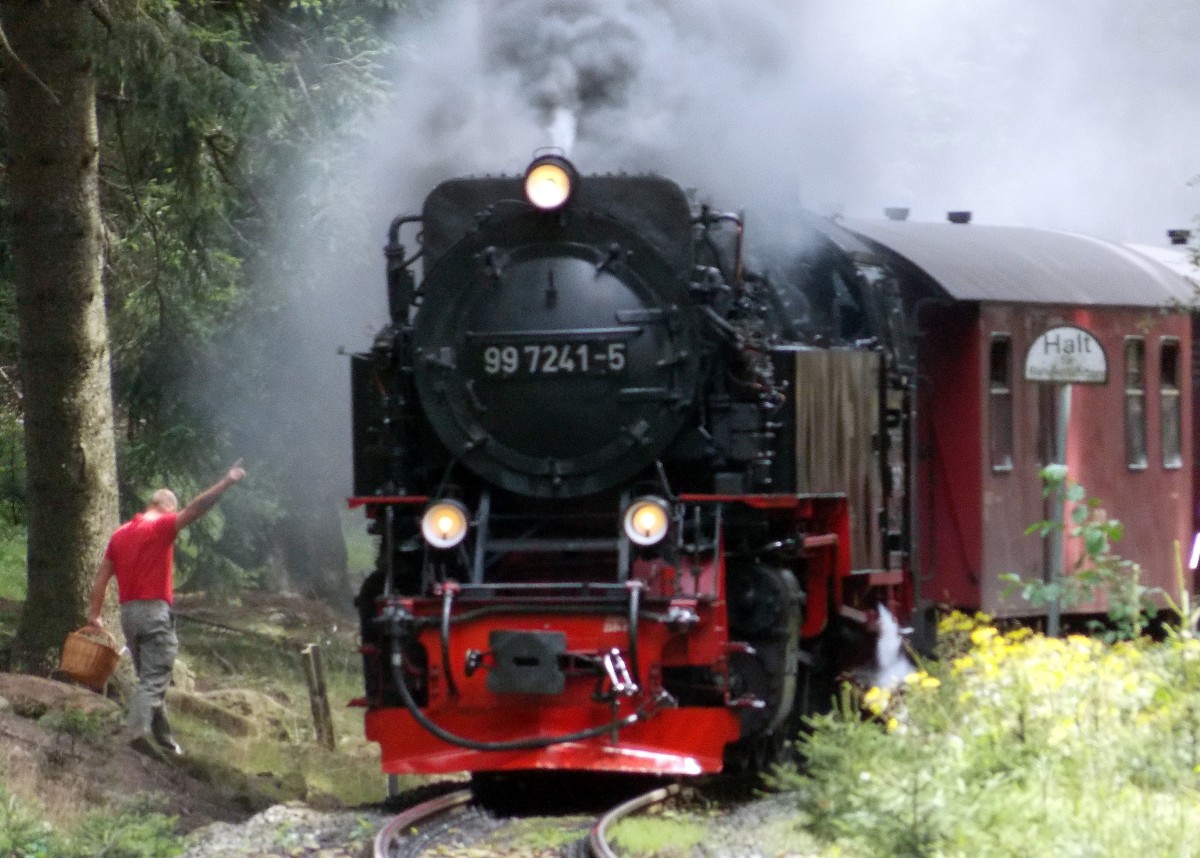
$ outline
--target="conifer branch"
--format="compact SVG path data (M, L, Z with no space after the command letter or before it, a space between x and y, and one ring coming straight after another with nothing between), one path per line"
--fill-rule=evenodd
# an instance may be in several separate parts
M0 26L0 52L7 56L15 66L41 88L56 106L61 106L61 102L57 96L20 57L12 47L1 24Z
M115 24L107 5L106 0L87 0L87 5L92 12L103 25L110 35L113 33Z

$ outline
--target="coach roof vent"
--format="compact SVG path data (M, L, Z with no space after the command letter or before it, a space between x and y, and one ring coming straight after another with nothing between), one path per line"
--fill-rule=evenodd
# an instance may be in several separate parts
M1187 229L1170 229L1166 232L1172 245L1185 245L1190 241L1192 234L1191 230Z
M947 213L947 219L950 223L957 224L969 224L973 214L969 211L951 211Z
M909 207L885 207L884 212L887 219L893 221L906 221L910 213Z

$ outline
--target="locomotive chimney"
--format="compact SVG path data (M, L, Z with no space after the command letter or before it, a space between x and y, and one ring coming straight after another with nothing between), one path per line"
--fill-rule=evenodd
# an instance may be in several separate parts
M1185 229L1169 229L1167 232L1171 245L1186 245L1190 240L1192 235L1191 230Z
M959 224L969 224L971 220L972 214L970 211L951 211L947 213L947 218L950 223Z
M885 207L884 212L886 218L892 221L906 221L910 213L909 207Z

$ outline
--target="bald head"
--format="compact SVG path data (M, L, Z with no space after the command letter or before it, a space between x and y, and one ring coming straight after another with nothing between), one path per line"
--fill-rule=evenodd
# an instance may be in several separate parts
M162 488L154 492L148 507L148 511L152 510L164 513L168 513L175 512L178 508L178 502L175 494L170 490L166 488Z

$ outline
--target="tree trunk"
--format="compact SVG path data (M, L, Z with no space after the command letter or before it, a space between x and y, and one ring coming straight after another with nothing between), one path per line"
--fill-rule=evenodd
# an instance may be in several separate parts
M13 264L19 328L20 369L24 393L28 502L28 593L14 645L13 662L20 669L43 673L55 665L66 633L84 623L89 582L118 516L109 347L102 281L102 227L98 195L98 147L92 41L95 18L83 0L0 0L1 21L17 60L6 55L3 85L8 102Z

